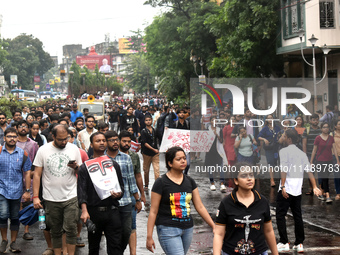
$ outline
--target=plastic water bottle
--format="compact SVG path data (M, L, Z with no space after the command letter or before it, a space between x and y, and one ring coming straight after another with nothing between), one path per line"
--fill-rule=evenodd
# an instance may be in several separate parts
M39 209L39 229L43 230L46 229L45 216L45 210L43 209Z

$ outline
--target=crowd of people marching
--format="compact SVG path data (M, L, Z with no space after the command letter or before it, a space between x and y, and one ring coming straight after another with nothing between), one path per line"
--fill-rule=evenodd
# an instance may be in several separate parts
M47 248L43 255L75 254L76 247L85 247L80 234L84 223L87 225L89 254L99 254L101 236L105 235L108 254L122 254L129 244L130 254L136 254L137 233L136 228L136 215L142 208L142 203L147 203L145 194L151 190L151 206L148 220L146 246L151 252L156 246L152 236L155 224L160 245L166 254L187 254L193 235L193 220L191 216L191 201L199 214L214 232L213 254L267 254L268 246L273 254L290 250L287 234L285 217L289 208L293 211L296 237L293 249L303 253L304 232L301 210L301 200L304 171L310 180L308 195L314 195L331 205L333 192L329 186L330 173L334 173L336 200L340 200L340 175L338 170L340 163L340 112L328 105L326 115L314 114L307 119L297 111L292 110L284 119L283 127L272 114L265 116L262 128L254 127L254 119L260 119L245 108L244 115L232 115L232 104L222 109L212 110L211 116L201 116L200 109L170 104L164 97L152 96L128 101L120 100L106 104L107 122L98 123L86 108L80 113L76 101L68 100L53 101L42 106L18 109L12 113L13 119L8 119L5 113L0 113L0 226L2 239L0 254L8 249L13 252L22 251L16 242L19 228L19 211L31 204L37 209L44 208L46 213L46 226L44 232ZM226 176L224 172L219 173L220 192L226 192L228 185L234 190L220 202L214 222L201 200L196 182L189 176L190 163L201 162L207 166L228 165L237 168L236 172ZM193 130L208 130L214 134L214 140L210 150L203 159L202 153L196 152L186 153L181 147L171 147L165 154L165 165L160 165L159 150L164 132L167 128ZM282 171L277 195L276 218L280 241L276 244L268 202L254 187L256 174L254 166L258 165L261 148L265 151L266 160L270 170L270 186L277 186L272 169L276 166L288 169L294 168L299 171ZM24 240L33 240L29 225L25 225L23 236ZM210 191L216 191L215 175L209 171ZM151 164L154 172L155 182L150 188L149 175ZM10 243L7 237L8 219L10 219ZM141 147L131 151L131 142ZM160 175L161 170L167 168L166 174ZM142 167L140 161L140 153L143 159Z

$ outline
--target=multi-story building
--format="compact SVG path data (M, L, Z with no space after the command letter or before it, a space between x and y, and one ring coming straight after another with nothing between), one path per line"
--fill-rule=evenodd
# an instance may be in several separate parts
M277 54L283 54L285 62L285 72L289 78L300 78L298 82L293 85L304 87L310 90L312 95L312 100L307 104L307 108L312 111L321 110L325 112L325 105L338 105L340 94L339 80L340 72L340 2L336 0L312 0L308 1L294 0L281 0L281 18L280 35L277 50ZM309 40L313 36L318 39L315 44L315 74L313 74L313 46ZM317 109L314 109L314 88L316 87L317 97ZM325 46L331 50L327 55L324 54L322 48ZM320 83L315 86L313 79L315 76L317 84L322 79L325 74L325 78ZM301 47L304 54L305 60L312 65L305 63L301 53ZM325 63L325 55L328 59Z

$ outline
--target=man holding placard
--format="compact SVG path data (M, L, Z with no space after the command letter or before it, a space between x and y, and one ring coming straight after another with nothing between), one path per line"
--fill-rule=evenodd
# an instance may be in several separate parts
M94 232L88 232L89 250L89 254L99 254L101 236L103 231L107 240L107 254L123 254L120 243L121 243L122 228L120 216L118 208L119 204L118 200L123 196L124 186L121 170L119 165L105 154L107 143L104 134L97 132L90 136L91 146L94 152L93 159L87 161L79 168L77 189L78 193L78 202L82 209L81 220L85 223L90 219L97 228Z

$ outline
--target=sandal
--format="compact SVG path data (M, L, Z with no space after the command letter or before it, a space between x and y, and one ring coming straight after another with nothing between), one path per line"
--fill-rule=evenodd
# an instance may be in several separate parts
M309 191L304 194L313 196L314 192L313 194L313 190L311 190Z
M52 248L48 248L41 254L44 255L54 255L54 252Z

